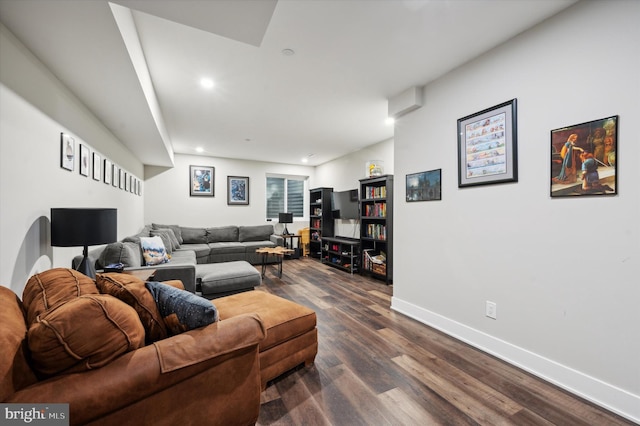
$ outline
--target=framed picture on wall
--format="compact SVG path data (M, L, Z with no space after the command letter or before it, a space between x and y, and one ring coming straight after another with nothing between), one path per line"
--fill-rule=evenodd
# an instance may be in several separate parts
M75 140L71 136L61 132L61 167L68 170L72 171L74 170L75 150Z
M112 164L110 160L106 159L104 159L103 170L104 168L104 175L103 173L104 179L104 183L107 184L111 184L111 182Z
M115 164L113 164L112 169L112 186L117 187L119 186L119 167Z
M249 177L228 176L227 183L227 205L249 205Z
M214 196L214 175L215 171L214 167L206 166L197 166L191 165L189 170L190 196Z
M80 167L79 171L81 175L85 176L89 176L90 160L89 155L90 157L90 152L88 147L84 144L80 144Z
M101 178L101 165L102 161L101 157L98 153L94 152L92 159L93 157L92 173L93 179L99 181Z
M406 202L441 200L441 169L434 170L406 175Z
M458 132L458 159L459 179L458 186L462 187L512 182L517 182L517 123L516 98L503 103L462 118L458 120L457 128Z
M609 117L569 126L551 131L551 164L550 197L557 197L613 195L617 195L617 150L618 116Z

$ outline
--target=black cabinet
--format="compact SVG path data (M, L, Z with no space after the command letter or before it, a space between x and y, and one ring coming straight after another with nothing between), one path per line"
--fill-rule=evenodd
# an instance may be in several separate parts
M384 175L377 177L369 178L360 180L360 209L361 219L360 223L361 261L361 272L383 280L388 284L392 282L393 276L393 175Z
M331 211L331 200L333 188L319 188L311 189L309 201L310 227L309 256L319 259L322 257L322 241L323 237L334 237L334 222Z
M358 239L343 237L322 237L322 262L351 273L357 272L359 268L360 256L360 240Z

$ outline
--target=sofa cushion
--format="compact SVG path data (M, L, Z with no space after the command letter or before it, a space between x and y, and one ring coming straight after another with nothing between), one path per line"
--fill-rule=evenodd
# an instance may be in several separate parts
M173 230L179 244L183 244L183 239L181 231L181 227L178 225L167 225L152 223L151 228L154 229L164 229L168 228Z
M97 268L101 269L111 264L121 263L125 265L125 267L138 267L142 265L142 255L139 243L127 241L128 242L116 242L108 244L101 253L96 263Z
M238 239L240 242L251 241L256 241L269 240L272 233L273 235L273 225L258 225L254 226L239 226L239 235Z
M192 293L158 282L147 282L146 285L157 305L159 311L170 334L174 335L210 324L218 320L218 314L217 310L213 304L207 300Z
M218 227L206 228L207 238L207 243L226 242L234 242L238 241L238 237L239 231L237 226L225 226L223 227Z
M162 317L157 307L155 300L145 285L144 281L131 274L119 273L105 273L96 275L96 285L101 293L113 296L135 309L145 330L145 342L148 344L166 338L168 334Z
M267 336L260 344L260 352L264 351L310 331L316 327L316 314L312 309L275 295L261 291L252 291L224 297L216 299L216 304L221 321L249 312L259 314L267 331Z
M245 244L238 242L217 242L215 243L209 243L210 254L229 253L245 253Z
M55 268L33 275L28 281L23 291L22 299L27 313L27 324L31 324L35 321L37 316L63 303L83 295L90 294L98 294L98 290L93 280L83 274L72 269L64 268Z
M208 257L210 252L210 248L208 244L186 244L186 243L181 246L181 251L185 250L186 251L192 251L195 255L196 259L196 263L200 263L205 262Z
M207 242L206 232L205 228L181 227L182 236L184 244L206 244Z
M141 237L141 245L144 261L146 266L159 265L157 264L167 263L169 260L163 243L160 237L154 236L156 237Z
M36 321L30 326L28 333L28 342L35 369L46 375L88 370L102 367L123 353L140 348L144 345L144 329L134 309L110 295L88 294L79 297L62 304L38 316Z

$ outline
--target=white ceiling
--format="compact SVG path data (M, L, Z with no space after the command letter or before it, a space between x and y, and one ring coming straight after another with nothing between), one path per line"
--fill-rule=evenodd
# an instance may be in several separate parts
M320 164L364 147L393 137L393 126L385 125L388 99L415 85L424 85L573 4L577 0L114 0L111 4L105 0L0 0L0 20L146 165L172 166L173 153L196 154L195 147L204 147L204 155L298 164L307 156L310 165ZM205 91L198 84L205 75L217 83L213 90ZM295 55L283 56L283 49L294 49Z

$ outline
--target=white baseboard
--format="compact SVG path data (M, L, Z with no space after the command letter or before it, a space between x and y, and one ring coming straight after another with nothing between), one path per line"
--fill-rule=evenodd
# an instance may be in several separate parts
M391 309L432 327L541 378L636 423L640 423L640 396L618 388L578 371L502 340L400 299L396 297L392 297Z

